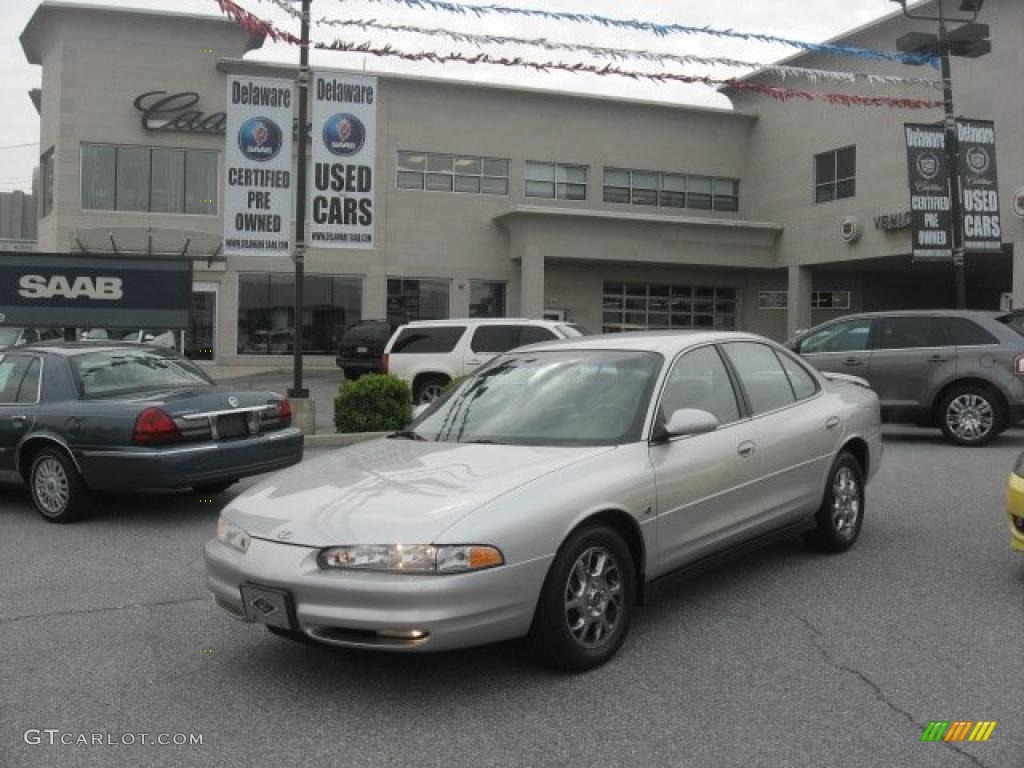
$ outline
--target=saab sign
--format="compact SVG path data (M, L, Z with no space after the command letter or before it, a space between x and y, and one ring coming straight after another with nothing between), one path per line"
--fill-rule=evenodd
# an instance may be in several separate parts
M102 327L140 328L153 327L175 329L188 327L192 280L191 262L186 260L106 258L49 254L0 252L0 324L19 326Z

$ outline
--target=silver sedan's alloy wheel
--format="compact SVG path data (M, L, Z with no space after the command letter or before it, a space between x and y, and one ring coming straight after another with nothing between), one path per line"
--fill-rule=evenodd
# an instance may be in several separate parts
M34 495L43 513L50 516L60 515L66 508L69 502L70 494L69 480L64 466L55 458L49 456L40 460L35 467L32 480Z
M852 469L843 465L835 474L832 489L831 518L835 531L840 537L849 538L856 532L861 510L861 493L858 478Z
M596 648L607 642L614 632L621 616L623 600L623 585L621 568L614 556L609 550L601 546L586 549L576 561L569 573L565 590L565 618L570 634L580 646L590 649Z
M969 392L960 395L951 400L947 407L945 417L947 426L952 433L965 442L974 442L986 438L992 431L995 420L995 413L992 404L984 397L975 393Z

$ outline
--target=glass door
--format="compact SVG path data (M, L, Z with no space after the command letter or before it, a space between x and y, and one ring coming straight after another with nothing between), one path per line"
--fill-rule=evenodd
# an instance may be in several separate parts
M184 333L183 349L186 357L193 360L212 362L216 357L215 343L216 335L217 300L217 284L210 282L194 282L191 297L189 327Z

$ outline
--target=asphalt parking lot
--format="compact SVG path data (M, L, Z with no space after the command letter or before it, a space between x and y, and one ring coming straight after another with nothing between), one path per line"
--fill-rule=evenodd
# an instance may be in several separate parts
M627 645L609 665L584 675L564 676L538 667L518 643L434 656L400 656L310 648L273 637L262 628L235 623L212 604L202 585L201 544L213 534L218 509L249 480L213 501L182 495L109 499L90 520L64 527L43 523L21 490L0 489L0 767L32 766L285 766L322 764L364 766L596 765L609 766L977 766L1019 768L1024 760L1024 681L1019 654L1024 635L1024 556L1009 551L1004 511L1007 472L1024 445L1024 431L1012 431L985 449L954 449L928 430L889 428L883 468L870 489L865 528L856 548L842 556L824 556L805 550L799 542L782 543L672 587L640 612ZM201 734L202 745L95 745L26 744L26 729L53 729L72 734ZM999 721L988 743L920 743L921 732L930 720L984 720Z

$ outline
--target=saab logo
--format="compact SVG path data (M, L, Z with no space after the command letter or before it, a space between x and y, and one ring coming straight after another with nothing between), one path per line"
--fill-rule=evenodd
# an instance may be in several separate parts
M71 300L86 298L93 300L115 301L123 298L122 279L115 277L97 277L79 276L72 279L62 275L47 276L28 274L19 279L19 295L28 299L48 299L58 297Z
M970 741L983 742L988 741L998 721L930 721L921 737L921 742L961 742L965 740Z
M323 133L323 140L326 147L332 154L343 156L350 156L359 152L365 142L366 132L364 125L358 118L350 114L340 113L332 116L324 122Z
M264 117L256 117L246 120L240 127L238 137L239 148L245 157L251 160L263 162L270 160L277 156L282 146L282 133L280 127L273 121Z

